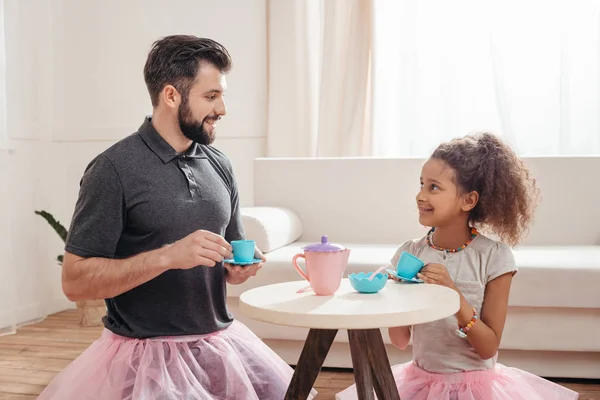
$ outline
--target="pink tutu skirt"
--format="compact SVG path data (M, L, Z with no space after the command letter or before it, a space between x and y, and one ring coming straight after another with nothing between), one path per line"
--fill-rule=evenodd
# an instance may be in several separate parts
M172 400L283 400L294 370L288 365L246 327L242 323L235 321L226 330L207 335L155 338L143 340L124 338L104 329L101 337L60 373L39 396L38 400Z
M554 383L524 371L498 364L492 369L484 371L476 371L447 374L429 373L410 362L404 364L396 365L392 369L401 400L574 400L579 398L578 393ZM336 395L337 400L357 399L355 384Z

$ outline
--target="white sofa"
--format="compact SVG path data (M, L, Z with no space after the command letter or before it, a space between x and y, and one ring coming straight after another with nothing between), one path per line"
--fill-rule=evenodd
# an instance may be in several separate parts
M249 319L238 310L238 297L243 291L256 286L301 279L290 263L304 244L318 241L321 235L328 235L330 241L352 248L347 273L373 270L388 261L401 241L422 235L427 231L418 224L414 198L418 188L422 159L256 159L254 165L254 207L243 209L244 221L249 236L257 239L259 245L267 251L268 262L257 276L242 285L228 287L228 303L235 317L244 322L290 364L296 363L307 333L305 329L276 326ZM525 159L537 180L543 197L535 222L525 243L514 250L519 271L511 290L509 312L499 355L500 362L548 377L600 378L600 227L600 190L594 172L600 171L600 157L584 158L533 158ZM340 331L325 363L325 367L351 367L346 331ZM412 350L401 351L391 346L387 330L383 330L391 363L410 360ZM584 177L592 173L593 179Z

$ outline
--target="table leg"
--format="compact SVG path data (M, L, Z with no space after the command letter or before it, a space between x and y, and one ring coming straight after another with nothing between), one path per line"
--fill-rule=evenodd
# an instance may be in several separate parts
M400 400L400 398L391 369L391 366L387 355L381 333L379 329L370 329L362 331L367 345L369 362L373 376L374 388L378 399L383 400Z
M372 374L368 354L367 341L363 330L348 330L348 334L352 360L354 374L358 400L375 400Z
M329 330L319 329L310 329L309 333L297 364L290 384L286 393L285 400L305 400L307 399L320 371L338 330L336 329Z

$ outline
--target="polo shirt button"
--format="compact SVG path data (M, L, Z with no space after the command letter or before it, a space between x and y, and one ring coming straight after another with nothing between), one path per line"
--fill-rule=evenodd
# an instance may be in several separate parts
M190 180L193 179L193 175L190 173L189 172L188 177Z

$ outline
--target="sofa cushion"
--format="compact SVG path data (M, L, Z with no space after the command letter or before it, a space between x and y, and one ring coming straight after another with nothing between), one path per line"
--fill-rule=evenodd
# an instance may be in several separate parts
M590 308L600 308L600 246L524 246L514 250L515 260L520 272L514 280L511 290L510 305L516 306L539 307Z
M600 246L571 246L561 247L525 246L514 250L515 258L519 272L514 279L509 302L510 306L531 307L587 308L600 308ZM294 255L303 252L301 248L309 243L296 242L268 253L267 262L258 274L241 285L229 285L228 296L239 296L242 292L251 288L271 284L302 279L293 267L291 261ZM371 271L388 262L396 250L398 245L381 245L345 244L352 249L346 274L354 272Z
M257 246L263 253L267 253L287 245L297 240L302 234L302 224L299 218L292 210L278 207L242 207L240 210L243 225L246 232L246 237L255 241Z

